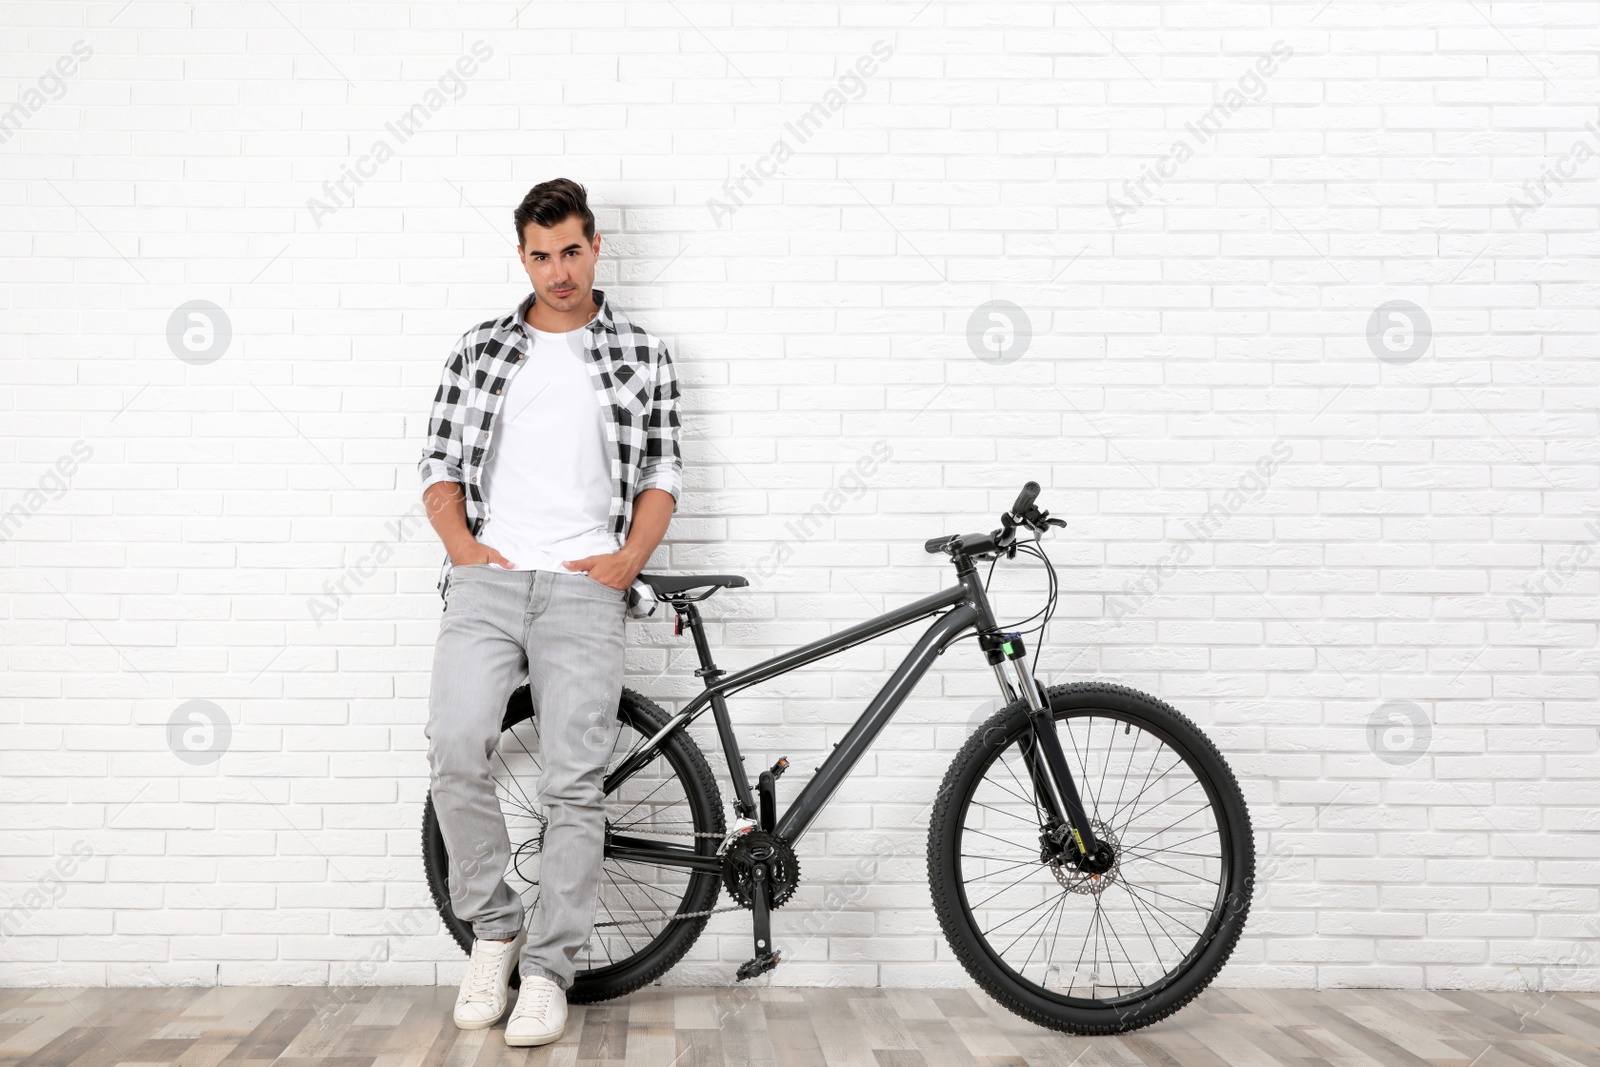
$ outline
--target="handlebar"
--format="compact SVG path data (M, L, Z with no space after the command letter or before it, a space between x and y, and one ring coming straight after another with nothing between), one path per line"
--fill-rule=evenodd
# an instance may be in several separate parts
M1033 507L1041 488L1037 482L1029 481L1024 486L1010 511L1001 516L1001 528L989 532L936 537L925 542L925 551L930 554L946 552L952 555L979 555L993 552L1014 551L1017 530L1021 525L1040 533L1050 526L1066 526L1063 520L1050 518L1047 513Z
M925 544L925 549L930 555L948 551L952 548L958 548L960 553L969 555L1004 550L1014 538L1014 527L1010 530L998 530L987 533L976 533L961 535L949 535L928 540ZM1010 533L1010 538L1004 537Z

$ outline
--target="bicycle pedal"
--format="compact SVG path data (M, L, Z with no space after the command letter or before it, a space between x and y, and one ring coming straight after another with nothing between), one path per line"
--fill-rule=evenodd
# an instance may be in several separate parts
M772 951L762 953L739 967L736 977L738 981L743 981L757 977L775 968L781 961L781 953Z

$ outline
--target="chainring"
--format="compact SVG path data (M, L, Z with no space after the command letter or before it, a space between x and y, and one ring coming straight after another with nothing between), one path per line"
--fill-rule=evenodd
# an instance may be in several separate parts
M799 882L800 873L798 861L790 845L777 835L762 830L751 830L735 837L723 854L723 882L731 897L741 906L748 909L753 907L753 870L757 863L762 863L768 871L768 907L776 910L789 900Z

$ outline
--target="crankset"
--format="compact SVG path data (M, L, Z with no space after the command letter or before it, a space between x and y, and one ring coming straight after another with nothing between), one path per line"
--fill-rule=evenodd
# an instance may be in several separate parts
M770 769L762 772L759 778L759 824L734 833L721 851L723 883L736 903L752 911L755 955L739 968L736 977L742 982L770 971L781 961L781 955L771 946L770 911L788 902L799 882L800 874L798 861L790 844L775 832L776 814L776 782L789 766L788 758L780 758Z
M769 831L751 828L734 837L723 853L723 882L729 893L738 904L752 911L755 956L737 969L737 980L744 981L772 970L780 961L780 955L771 944L770 911L788 902L799 882L799 864L791 847L784 839Z
M791 847L775 834L755 828L734 837L723 856L723 881L730 895L741 907L754 908L755 899L756 867L765 866L763 877L766 883L767 905L771 910L780 907L790 899L799 881L799 863Z

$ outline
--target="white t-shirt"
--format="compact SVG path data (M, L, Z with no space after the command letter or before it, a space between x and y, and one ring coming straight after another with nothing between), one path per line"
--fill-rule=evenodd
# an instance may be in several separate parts
M499 551L518 570L545 570L573 574L561 562L618 550L609 528L613 458L579 330L560 334L528 329L533 338L523 365L513 375L496 420L484 473L484 493L491 512L477 539Z

